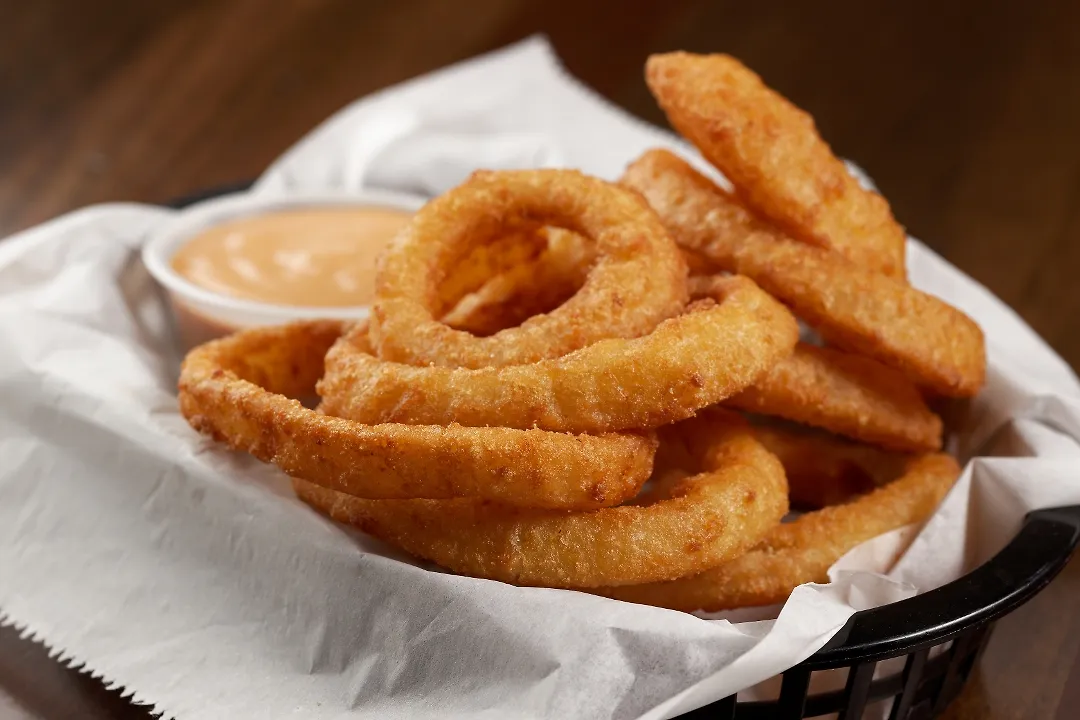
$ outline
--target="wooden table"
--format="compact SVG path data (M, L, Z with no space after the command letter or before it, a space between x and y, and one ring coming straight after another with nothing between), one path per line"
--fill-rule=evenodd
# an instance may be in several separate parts
M1080 5L1074 2L907 2L768 3L624 0L474 0L470 3L308 0L290 4L248 0L104 0L85 2L0 0L0 237L84 204L116 199L159 202L199 188L252 177L307 130L351 100L398 81L540 31L548 34L570 71L616 102L655 123L663 120L640 79L645 54L662 49L721 50L740 56L775 87L812 112L836 151L859 162L874 177L908 229L1009 303L1075 367L1080 365L1080 284L1073 279L1080 265ZM950 711L952 718L1067 718L1080 713L1080 567L1075 563L1045 593L1001 624L973 682ZM38 647L0 630L0 717L144 717L93 681L52 664Z

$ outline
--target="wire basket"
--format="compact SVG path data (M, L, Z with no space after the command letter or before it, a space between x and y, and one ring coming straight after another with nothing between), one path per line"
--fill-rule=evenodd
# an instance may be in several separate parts
M958 695L986 645L995 622L1035 596L1064 568L1080 540L1080 505L1030 512L1017 536L991 560L958 580L926 593L893 604L855 613L841 630L816 654L782 674L779 696L776 700L739 702L733 695L678 717L682 720L798 720L836 714L840 720L859 720L870 706L893 699L888 720L925 720L936 717ZM168 203L173 209L252 187L250 181L243 181L195 193ZM812 673L847 669L848 675L844 689L810 694ZM876 672L880 663L903 659L903 670L886 674Z
M856 613L833 639L813 656L784 673L777 700L738 702L734 695L678 717L684 720L793 720L837 714L840 720L858 720L870 706L893 698L888 720L926 720L937 716L958 695L986 645L995 622L1035 596L1064 568L1080 540L1080 505L1032 512L1027 516L1021 530L1005 548L985 564L957 580L939 588L896 603ZM809 694L812 673L848 669L847 682L842 690ZM903 658L903 669L883 676L875 673L880 662Z

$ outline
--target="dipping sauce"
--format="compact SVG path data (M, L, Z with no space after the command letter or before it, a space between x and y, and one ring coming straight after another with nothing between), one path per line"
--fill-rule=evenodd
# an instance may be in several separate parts
M198 286L230 297L282 305L313 307L364 306L373 298L376 258L412 216L409 212L389 208L344 206L285 210L241 218L212 227L184 244L170 260L176 272Z

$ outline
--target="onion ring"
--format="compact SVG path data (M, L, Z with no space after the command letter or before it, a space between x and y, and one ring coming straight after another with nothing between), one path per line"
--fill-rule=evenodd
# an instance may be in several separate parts
M305 322L279 327L247 330L196 348L184 361L179 384L180 411L196 430L281 468L290 475L369 498L487 498L505 503L554 508L589 509L617 504L635 495L650 474L656 439L638 434L572 435L532 430L402 425L398 424L365 425L311 411L286 395L296 397L311 393L323 367L323 355L345 328L338 322Z
M676 156L664 150L651 150L629 166L621 182L643 194L678 244L707 257L720 270L746 275L788 306L831 343L897 369L922 386L947 397L968 397L976 394L985 382L985 347L982 331L968 316L940 300L886 276L859 267L835 253L789 239L772 230L739 205L735 199Z
M680 577L737 557L761 539L787 511L786 483L781 464L754 439L752 430L737 418L689 420L694 432L709 437L700 454L702 473L670 485L659 501L647 506L626 506L579 513L509 509L495 504L469 500L364 500L299 480L293 484L302 500L332 517L458 573L522 585L581 588L634 583Z
M805 514L792 522L776 526L761 544L737 559L694 576L666 582L603 589L595 592L616 599L686 611L718 611L739 607L769 605L784 602L797 585L828 582L828 569L847 552L863 542L903 526L924 521L935 509L959 476L960 468L953 458L944 454L929 454L911 459L901 478L850 503Z
M326 372L317 387L325 413L365 423L397 422L438 425L457 422L470 427L498 426L576 432L599 432L656 427L692 416L698 410L742 391L771 366L791 353L798 336L797 324L787 310L745 278L725 278L714 287L719 305L693 306L684 314L664 322L644 338L603 340L564 356L531 364L477 369L411 366L378 359L371 352L364 329L359 326L332 347L326 358Z
M832 349L800 343L791 356L770 368L747 389L725 401L725 406L759 414L779 417L819 428L891 450L914 452L936 451L942 447L942 419L932 412L915 386L900 373L870 359Z
M372 341L381 358L409 364L475 368L523 364L560 356L603 339L638 337L681 311L687 299L685 261L653 213L637 195L615 185L570 170L533 170L525 171L475 172L465 183L426 204L384 252L378 268L370 328ZM566 228L595 241L598 258L580 290L564 304L549 313L532 317L522 324L482 338L451 328L436 319L439 282L450 266L509 225L516 226L527 221Z
M880 194L863 188L819 136L812 117L763 84L761 78L732 57L724 55L700 55L678 52L651 56L646 63L646 82L672 125L735 185L737 195L762 216L770 219L796 239L838 252L859 266L900 279L905 275L905 231L895 220L886 201Z

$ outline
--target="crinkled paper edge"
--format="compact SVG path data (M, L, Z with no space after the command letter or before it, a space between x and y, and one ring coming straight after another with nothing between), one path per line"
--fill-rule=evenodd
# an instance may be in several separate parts
M66 669L91 678L101 683L106 690L118 692L122 699L146 709L150 714L163 720L177 720L178 716L166 709L163 703L152 700L123 680L97 667L78 653L58 648L68 644L65 640L59 637L63 632L35 629L34 623L21 621L5 609L0 608L0 628L13 628L21 641L29 641L44 649L50 661L58 663ZM20 702L16 696L13 701L21 707Z

